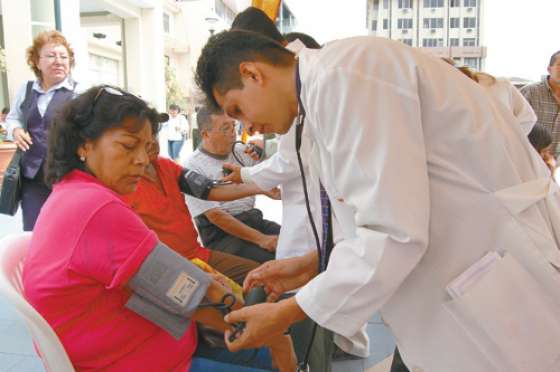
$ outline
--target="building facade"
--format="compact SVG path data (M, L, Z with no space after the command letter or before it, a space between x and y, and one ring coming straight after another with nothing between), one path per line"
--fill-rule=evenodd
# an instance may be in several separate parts
M439 57L451 58L459 65L464 65L480 70L484 69L484 62L486 55L486 48L483 43L482 23L483 11L483 0L367 0L366 26L369 34L400 41L410 46L421 48Z

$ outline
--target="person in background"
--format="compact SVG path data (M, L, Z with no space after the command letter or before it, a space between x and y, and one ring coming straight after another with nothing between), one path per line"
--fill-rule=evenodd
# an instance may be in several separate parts
M49 140L46 174L48 182L53 184L53 191L40 213L32 241L24 261L23 283L27 300L44 318L57 334L76 370L133 371L188 371L193 357L201 354L208 358L213 350L199 350L193 320L223 331L226 327L221 313L211 308L198 308L204 296L209 304L218 303L231 291L219 281L205 274L172 250L155 235L120 197L135 192L149 162L148 150L153 139L152 130L162 118L140 98L113 87L101 86L92 88L66 105L62 114L55 120ZM224 363L244 364L251 368L242 369L251 372L255 368L272 369L271 359L266 348L239 354L220 351L212 356ZM283 337L272 338L270 348L280 371L292 372L294 367L290 338ZM188 289L177 285L185 280L194 285ZM244 301L236 296L235 307L240 307ZM192 300L192 305L186 313L181 310ZM170 284L166 285L164 276L170 275ZM157 288L147 286L147 282L159 284ZM149 272L150 281L143 275ZM172 304L181 304L180 310Z
M538 118L538 122L542 125L551 133L553 148L555 156L558 157L560 150L558 146L560 142L560 51L556 51L550 58L548 68L547 66L548 74L540 82L524 86L520 91L532 107Z
M3 139L4 137L7 133L6 127L7 127L6 123L6 119L7 115L9 112L9 108L6 107L2 109L2 110L0 113L0 139Z
M189 130L189 123L185 116L180 114L181 108L175 104L171 104L169 107L169 120L163 124L163 129L166 131L168 143L168 150L170 158L174 160L178 160L184 142L185 136Z
M537 123L533 128L528 137L530 142L532 145L542 158L553 174L555 170L556 166L556 161L554 156L555 150L554 152L552 137L548 129L541 124Z
M32 44L27 50L27 63L36 75L36 80L27 82L20 88L15 98L14 103L6 119L7 124L8 138L14 141L20 150L24 152L21 162L22 180L21 201L24 231L32 231L41 208L50 193L50 189L44 182L44 167L47 151L47 138L52 120L65 103L74 97L81 90L71 76L71 70L75 63L73 50L63 35L57 31L44 31L35 37Z
M255 197L248 197L228 202L218 202L206 201L187 196L187 203L189 210L195 218L201 239L205 247L240 256L258 262L262 262L273 259L280 230L280 226L274 222L264 219L261 211L255 207ZM199 110L197 116L199 129L202 136L202 142L198 149L189 156L184 165L188 169L193 170L211 179L218 179L223 177L223 164L240 161L247 165L252 165L258 162L246 153L246 146L236 143L235 121L218 111L212 111L205 107Z

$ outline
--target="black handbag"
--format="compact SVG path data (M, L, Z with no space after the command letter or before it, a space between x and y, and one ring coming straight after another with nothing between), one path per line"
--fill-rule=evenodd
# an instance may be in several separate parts
M11 161L5 172L0 191L0 213L12 216L16 214L21 198L21 190L22 186L20 161L22 156L22 151L18 149L13 156Z

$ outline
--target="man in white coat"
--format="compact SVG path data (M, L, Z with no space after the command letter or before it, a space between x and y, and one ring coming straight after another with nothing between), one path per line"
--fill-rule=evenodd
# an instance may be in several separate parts
M378 308L391 328L405 362L412 371L444 372L547 371L560 370L560 273L560 253L558 249L560 218L558 188L518 126L511 125L514 116L500 105L494 104L478 85L442 61L390 40L365 37L336 41L318 50L302 50L296 60L292 53L259 35L231 30L211 37L198 60L196 81L211 101L258 132L287 133L297 115L306 112L304 127L313 140L310 169L325 187L342 230L325 271L317 275L317 254L278 261L275 266L253 276L250 284L264 284L269 291L277 292L304 285L295 297L275 303L261 304L228 314L227 322L246 322L245 331L228 347L233 350L261 344L272 335L283 332L292 322L307 317L351 339Z

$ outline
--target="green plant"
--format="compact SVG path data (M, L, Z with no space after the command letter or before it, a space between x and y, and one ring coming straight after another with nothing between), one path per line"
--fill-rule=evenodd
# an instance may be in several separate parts
M166 91L166 95L167 105L173 104L177 104L183 109L188 108L188 98L181 87L180 87L176 76L175 69L168 64L167 63L165 69Z

